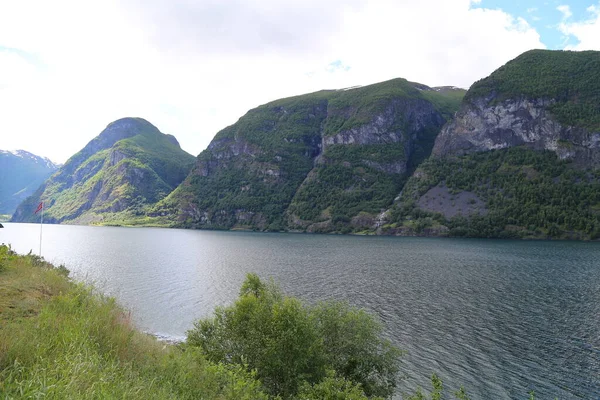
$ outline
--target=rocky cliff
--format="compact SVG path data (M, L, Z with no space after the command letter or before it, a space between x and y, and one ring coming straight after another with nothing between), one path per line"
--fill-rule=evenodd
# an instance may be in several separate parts
M462 155L474 152L501 149L522 145L538 150L554 151L560 159L570 159L582 166L600 166L600 52L567 52L534 50L523 54L499 69L487 78L474 84L467 94L455 119L444 128L437 139L433 152L434 156Z
M149 205L154 204L169 194L185 177L193 165L194 157L182 150L174 137L162 133L150 123L140 118L124 118L112 123L80 151L71 158L31 196L24 201L14 213L12 220L16 222L36 221L37 217L33 214L39 202L43 201L45 205L45 221L52 223L98 223L121 224L132 218L138 219Z
M238 228L268 230L344 231L361 229L365 221L373 218L392 203L408 173L430 153L435 137L444 123L456 110L464 91L454 88L433 88L399 79L378 84L344 90L329 90L275 101L251 110L235 124L219 132L206 150L200 154L192 171L180 187L151 211L150 217L176 215L177 226L201 228Z
M576 126L564 125L557 121L549 110L556 100L546 98L530 99L524 96L508 99L498 103L493 102L493 95L486 98L474 99L463 107L457 114L456 119L445 127L438 137L433 150L433 156L462 155L474 152L501 149L523 145L538 150L547 150L555 152L560 159L570 159L582 166L600 166L600 130L596 131Z

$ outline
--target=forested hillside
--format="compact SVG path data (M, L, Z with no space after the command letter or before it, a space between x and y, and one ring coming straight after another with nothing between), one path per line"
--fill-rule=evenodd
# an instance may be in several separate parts
M73 156L31 196L20 205L13 216L13 222L24 222L38 220L34 213L40 201L45 203L45 220L50 223L115 224L122 224L142 216L148 206L157 202L166 196L185 178L193 163L194 157L182 150L174 136L162 134L158 129L145 120L137 118L124 118L108 125L106 129L79 152Z
M199 228L278 230L299 230L327 232L362 229L361 224L352 228L351 219L373 219L383 209L390 206L410 171L430 154L436 134L457 108L464 91L456 88L433 88L399 79L373 85L345 90L322 91L275 101L251 110L235 124L220 131L206 150L199 155L196 165L182 185L150 212L152 218L176 214L176 226Z
M418 168L405 187L399 200L390 211L384 225L379 229L380 233L494 237L595 239L600 238L600 52L578 52L535 50L523 54L472 86L467 93L455 119L444 127L436 140L432 157Z

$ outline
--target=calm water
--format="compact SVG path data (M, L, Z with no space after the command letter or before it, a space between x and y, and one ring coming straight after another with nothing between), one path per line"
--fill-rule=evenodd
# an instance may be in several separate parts
M167 336L182 337L196 319L210 315L215 306L229 304L235 297L246 272L256 272L263 277L272 277L289 293L310 302L321 299L340 299L375 312L381 317L392 340L407 352L402 365L405 376L400 392L427 385L429 377L435 371L452 390L464 384L473 399L526 399L528 390L535 390L539 399L600 399L600 243L499 241L274 234L44 225L43 255L47 260L65 264L76 278L91 282L132 310L135 321L141 329ZM20 253L38 249L39 225L7 223L0 233L0 242L9 243Z

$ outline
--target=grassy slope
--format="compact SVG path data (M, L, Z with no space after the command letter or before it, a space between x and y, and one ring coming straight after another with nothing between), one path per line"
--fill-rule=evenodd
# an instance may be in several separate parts
M223 366L208 362L194 349L183 350L174 346L166 346L132 328L127 314L115 304L114 300L95 294L90 288L68 281L64 269L56 269L34 256L17 256L5 246L0 246L0 398L99 399L111 398L150 399L267 399L259 388L259 383L239 368Z
M567 125L578 126L592 130L600 130L600 52L596 51L573 52L565 51L532 50L521 55L498 69L489 76L473 84L465 97L466 102L493 94L498 95L493 101L500 101L521 96L536 98L556 99L556 103L549 108L558 121Z

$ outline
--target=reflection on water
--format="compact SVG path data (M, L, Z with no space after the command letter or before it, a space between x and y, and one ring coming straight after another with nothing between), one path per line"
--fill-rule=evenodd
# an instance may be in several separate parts
M256 272L263 277L273 277L287 292L309 302L322 299L344 300L377 313L382 319L392 340L407 352L402 367L405 377L400 390L408 391L418 386L427 387L429 377L434 371L443 379L446 387L456 390L462 383L473 398L523 399L531 389L541 398L580 399L599 399L600 388L600 243L499 241L277 234L44 225L44 258L59 264L64 263L76 278L91 282L130 309L139 328L167 336L182 337L196 319L210 315L215 306L230 303L235 297L246 272ZM0 234L0 242L10 243L19 253L38 249L39 226L30 224L7 224Z

